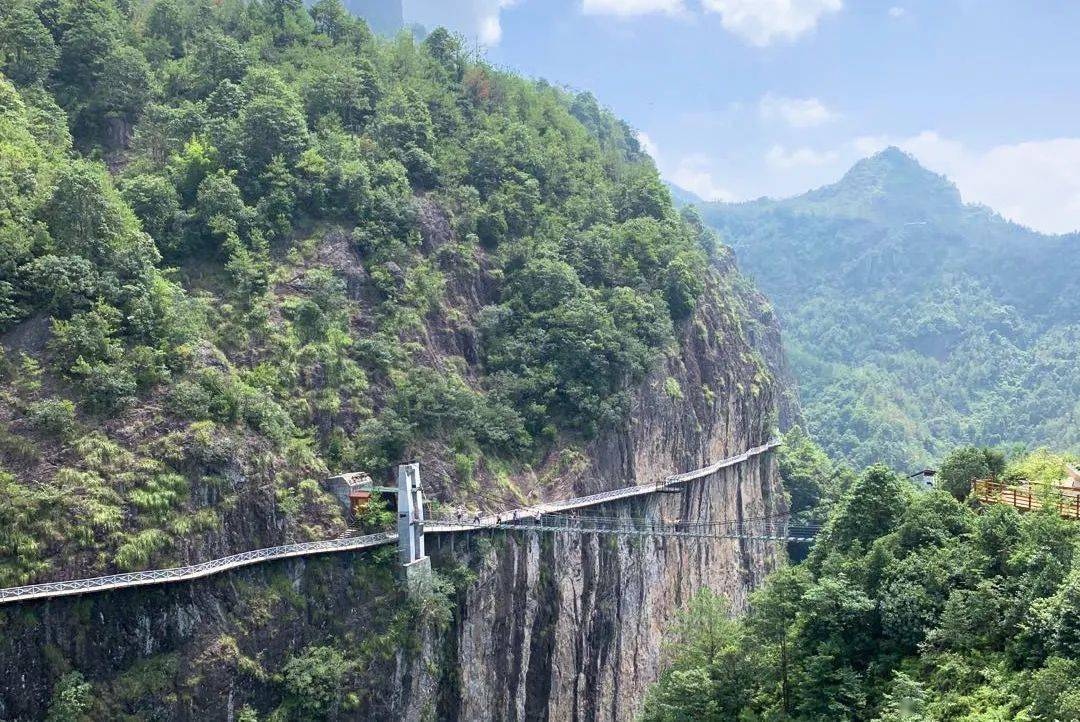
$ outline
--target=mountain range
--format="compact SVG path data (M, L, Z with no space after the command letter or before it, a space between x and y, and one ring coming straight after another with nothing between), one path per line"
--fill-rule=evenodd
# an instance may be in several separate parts
M857 162L838 182L785 200L762 199L743 203L696 203L706 223L717 229L774 305L782 321L789 354L801 388L805 424L829 452L859 465L878 461L913 466L932 462L957 443L1078 448L1080 373L1076 352L1080 338L1080 234L1046 235L1008 221L985 206L965 204L953 182L922 167L915 158L894 147ZM687 198L675 192L676 203Z

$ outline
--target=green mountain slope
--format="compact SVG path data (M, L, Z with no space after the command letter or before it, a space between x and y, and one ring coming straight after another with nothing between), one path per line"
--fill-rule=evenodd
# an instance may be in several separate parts
M362 470L385 475L393 463L423 455L429 487L446 499L496 507L518 499L580 461L583 441L624 421L633 389L666 357L679 357L700 298L731 289L720 306L736 330L748 296L733 287L734 270L706 275L709 258L729 257L705 228L681 218L631 131L587 94L576 95L495 70L439 29L420 44L407 34L383 41L347 14L339 0L321 0L307 10L298 2L61 0L17 0L0 5L0 503L0 586L98 571L159 566L342 531L342 514L318 482L331 471ZM750 350L734 341L727 346L753 366ZM686 389L696 402L712 389Z
M904 467L928 463L958 443L1048 445L1073 449L1080 447L1080 361L1076 353L1080 339L1080 236L1046 236L1006 221L984 207L964 205L955 186L894 147L857 163L838 183L790 199L700 206L707 223L718 229L777 309L800 385L807 424L830 453L862 466L880 460Z

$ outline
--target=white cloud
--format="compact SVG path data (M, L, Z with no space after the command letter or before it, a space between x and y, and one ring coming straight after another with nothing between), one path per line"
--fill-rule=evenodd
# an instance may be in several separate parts
M656 13L662 13L674 15L684 14L687 10L683 0L582 0L582 9L585 14L596 15L613 15L623 17L628 17Z
M419 23L430 29L439 26L444 26L458 32L487 46L497 45L502 38L501 11L516 4L520 0L405 0L403 10L406 21Z
M898 6L893 6L889 8L888 13L890 17L895 19L904 16L906 12L905 8Z
M702 154L692 154L682 158L672 169L664 173L665 177L673 183L694 193L706 201L732 201L736 199L735 195L721 185L716 179L711 169L711 163L708 157Z
M517 0L495 0L493 8L490 1L477 3L487 12L483 12L479 20L479 43L490 46L496 45L500 42L502 34L500 15L502 10L516 4Z
M819 151L806 147L789 150L778 144L772 146L766 155L766 160L770 166L778 169L787 170L799 167L808 167L831 165L839 159L839 154L834 151Z
M759 111L762 118L766 120L780 119L792 127L799 128L814 127L828 122L835 119L837 115L816 98L801 99L780 97L769 93L762 97L759 103Z
M680 187L690 191L707 201L734 201L737 197L721 185L716 179L711 169L711 161L705 154L697 153L684 156L672 165L662 154L656 144L645 131L637 131L636 136L640 145L653 159L661 173L662 177Z
M946 175L956 183L965 201L985 204L1005 217L1044 232L1063 233L1080 229L1080 138L1062 138L997 145L983 150L969 148L961 142L943 137L932 131L926 131L904 139L879 136L856 139L851 145L858 154L871 153L891 144L910 152L927 168Z
M654 161L658 161L660 157L658 147L648 134L643 131L636 131L636 137L641 147Z
M722 25L730 32L757 46L767 46L778 40L792 41L814 29L822 15L839 11L842 6L842 0L701 0L705 10L721 14Z

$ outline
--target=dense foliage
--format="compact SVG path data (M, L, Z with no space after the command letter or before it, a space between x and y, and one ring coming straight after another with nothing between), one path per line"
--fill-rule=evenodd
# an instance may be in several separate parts
M858 163L839 183L784 201L762 200L740 205L700 204L704 215L735 248L741 262L776 306L801 392L807 427L831 455L860 467L881 461L910 469L936 461L957 443L1080 448L1080 427L1075 423L1080 385L1080 268L1075 250L1076 236L1045 236L1010 223L982 207L964 205L955 187L894 148Z
M683 720L863 720L876 722L989 721L1020 720L1053 722L1080 719L1080 696L1076 682L1080 669L1080 525L1047 511L1022 515L1009 506L973 507L962 503L944 489L924 492L881 465L868 468L841 498L806 562L776 571L752 598L746 617L732 619L722 599L707 591L694 600L673 631L673 663L647 698L644 719L653 722ZM1001 473L1009 478L1026 476L1033 467L1061 477L1064 458L1043 452L1013 460ZM963 477L962 466L978 476L988 469L984 449L960 449L950 456L955 478Z
M623 418L630 389L675 342L674 327L688 318L704 288L701 271L714 247L710 232L681 218L629 128L600 107L594 98L496 71L442 29L424 38L377 39L336 0L320 0L309 8L294 0L13 0L0 5L0 485L0 586L37 579L55 564L132 569L176 558L181 546L268 502L272 518L244 524L309 537L341 522L316 480L332 468L382 472L422 441L438 439L456 453L463 484L484 458L493 464L534 462L558 438L587 436Z
M783 436L783 445L778 448L778 467L783 488L786 494L792 524L822 524L839 501L844 491L854 483L855 472L846 465L834 462L815 441L796 425Z

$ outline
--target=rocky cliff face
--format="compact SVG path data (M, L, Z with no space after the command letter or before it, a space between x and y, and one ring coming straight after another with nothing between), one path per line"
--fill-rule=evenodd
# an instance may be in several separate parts
M489 552L462 551L460 540L439 539L433 548L435 559L465 558L478 579L458 593L455 620L444 643L451 648L450 684L443 684L439 719L564 720L632 720L648 685L657 678L663 662L663 629L694 592L706 586L725 594L737 610L745 604L747 594L779 560L780 550L772 543L742 540L666 539L588 535L517 533L501 538ZM631 483L645 483L737 453L766 440L776 416L775 387L755 356L755 337L739 325L738 318L758 318L759 298L724 288L722 276L685 332L684 347L692 351L673 360L638 391L629 427L598 440L589 448L590 467L574 491L588 493ZM782 512L784 502L772 453L689 484L680 494L658 494L604 505L592 513L623 518L726 520L756 518ZM404 716L420 718L423 710L411 707ZM732 302L745 304L736 315Z
M503 539L496 550L471 562L479 579L459 595L458 615L447 642L456 648L455 684L446 687L442 719L563 720L631 720L649 684L657 678L664 660L663 631L691 594L705 586L724 592L737 610L745 603L746 594L777 561L776 549L761 541L682 539L523 534ZM715 519L770 512L773 463L766 458L697 483L678 497L663 495L606 506L597 513L628 518L654 517ZM406 718L422 718L422 710L411 709Z
M75 669L94 685L93 718L182 719L236 719L245 705L261 715L280 708L285 715L302 691L283 669L284 662L317 645L341 649L349 663L337 683L342 693L327 709L328 717L346 719L630 720L663 662L662 631L689 596L705 585L726 595L737 610L782 552L773 544L757 541L514 534L447 535L428 542L438 572L451 582L418 599L408 600L393 581L393 549L269 564L193 583L0 608L0 719L37 719L45 713L57 679ZM681 329L683 354L670 356L637 391L628 423L589 443L583 452L550 462L531 487L553 498L648 482L763 444L776 421L777 389L762 354L772 333L758 296L739 290L730 271L714 275L694 317ZM776 514L784 505L772 454L688 484L680 494L653 495L597 507L596 514L632 518L726 520Z

